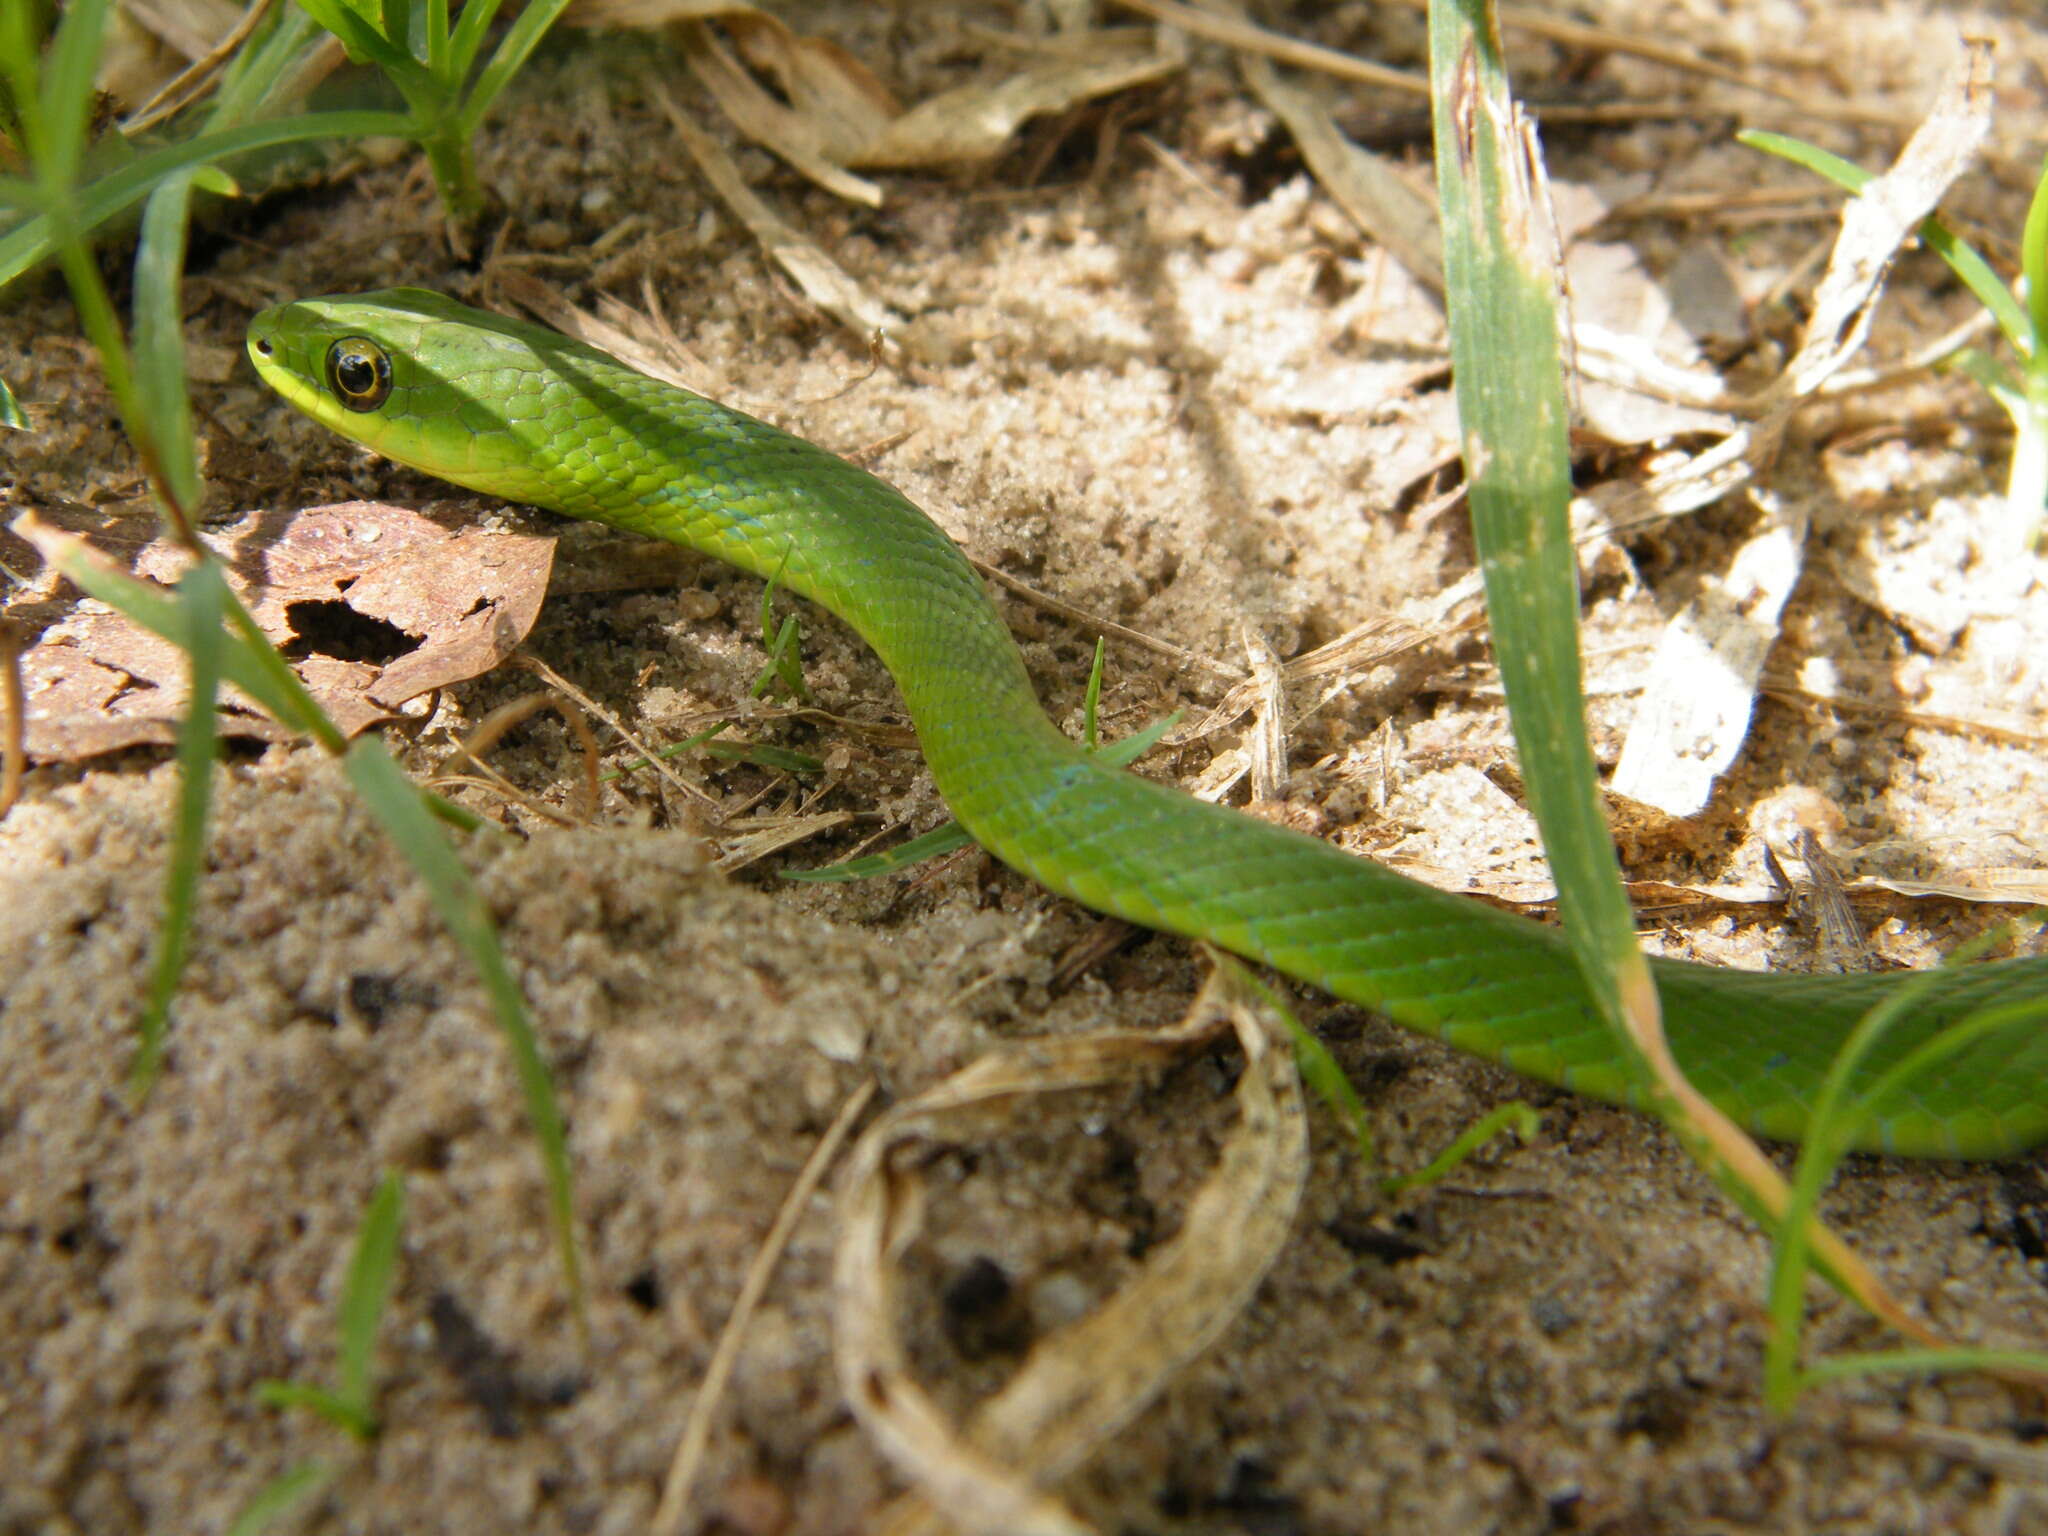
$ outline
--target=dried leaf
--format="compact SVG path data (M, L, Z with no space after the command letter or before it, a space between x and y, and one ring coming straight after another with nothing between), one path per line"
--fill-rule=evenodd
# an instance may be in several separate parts
M537 618L552 559L553 538L492 532L382 504L350 503L287 514L252 513L204 539L226 565L229 584L343 731L351 735L384 718L413 697L489 671L514 650ZM186 662L179 649L99 603L86 601L44 633L23 660L29 691L29 753L39 761L73 760L136 744L171 741L186 701ZM135 575L169 586L190 563L187 553L160 539L135 555ZM221 712L220 729L226 734L272 740L284 733L245 700L230 695Z
M784 158L793 168L840 196L875 207L882 200L879 186L851 174L851 168L908 168L984 161L1006 152L1017 129L1031 117L1059 111L1161 77L1182 67L1179 51L1164 50L1151 34L1133 29L1097 30L1062 39L1057 48L1003 77L956 88L904 110L868 67L835 43L798 33L756 7L727 0L575 0L564 16L574 25L652 28L675 24L693 73L748 138ZM774 82L773 92L749 75L706 23L716 21L730 37L747 64Z

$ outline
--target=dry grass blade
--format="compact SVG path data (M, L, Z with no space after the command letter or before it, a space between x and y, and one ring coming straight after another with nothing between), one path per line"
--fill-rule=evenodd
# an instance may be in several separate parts
M19 638L11 622L0 617L0 705L4 705L4 720L0 720L0 784L0 819L4 819L18 800L26 769L27 696L23 681Z
M491 288L552 328L606 352L653 377L697 393L720 397L723 381L710 377L710 370L676 341L673 333L656 317L640 322L654 331L659 341L652 345L637 333L572 303L558 289L524 271L500 265L487 268L486 277Z
M781 850L852 822L855 818L851 812L837 811L756 818L736 829L729 828L721 840L722 851L714 866L721 872L730 874Z
M1209 1344L1239 1313L1284 1243L1307 1171L1307 1123L1289 1035L1274 1006L1234 964L1224 962L1180 1026L1158 1033L1110 1032L1032 1042L993 1052L886 1115L863 1136L849 1163L835 1263L835 1350L842 1388L865 1428L919 1489L890 1510L878 1527L898 1536L950 1525L969 1531L1076 1532L1087 1528L1041 1489L1075 1467L1153 1397L1174 1370ZM1092 1314L1042 1339L1010 1382L960 1425L950 1424L915 1378L896 1326L898 1258L919 1233L922 1203L915 1175L893 1154L915 1143L985 1138L1012 1113L1044 1095L1126 1081L1157 1069L1229 1027L1247 1058L1236 1092L1240 1118L1175 1238L1151 1251L1136 1278Z
M645 87L664 112L691 157L725 206L749 231L774 262L795 281L806 297L826 314L865 339L880 336L883 353L892 364L901 361L901 345L893 339L905 324L902 318L863 287L810 238L782 219L746 184L732 160L675 101L664 85L650 73L643 75Z
M1282 665L1268 642L1247 624L1241 632L1256 697L1250 743L1251 794L1254 802L1278 802L1283 796L1289 752Z
M1283 83L1268 59L1248 55L1240 59L1240 70L1253 93L1285 123L1316 180L1368 238L1385 248L1417 281L1439 296L1443 291L1444 279L1436 205L1431 197L1405 180L1390 162L1346 138L1326 110L1310 94Z
M1668 515L1706 505L1749 476L1772 455L1793 410L1838 371L1862 344L1879 286L1893 256L1973 158L1989 128L1991 104L1989 44L1976 39L1894 166L1843 207L1840 229L1797 355L1753 404L1762 416L1689 464L1661 474L1643 487L1650 512Z
M984 576L1010 592L1041 608L1109 638L1115 638L1171 659L1188 668L1202 670L1214 676L1234 679L1239 675L1236 669L1213 658L1091 613L1044 592L993 566L970 557L977 570Z
M993 83L966 86L928 99L894 119L880 137L862 150L853 163L872 168L907 168L986 161L1008 149L1018 128L1032 117L1055 112L1163 78L1183 67L1179 55L1153 48L1148 40L1117 32L1091 32L1056 57L1040 59Z
M1250 55L1427 98L1430 89L1426 78L1265 29L1236 14L1184 4L1174 0L1116 0L1122 6Z
M227 63L250 37L273 6L276 0L252 0L233 26L213 46L153 93L149 99L120 124L125 135L136 135L164 121L201 98L216 85Z
M1481 616L1434 631L1384 615L1364 622L1335 639L1280 664L1281 682L1291 685L1322 678L1335 679L1331 687L1338 691L1374 669L1461 629L1479 627ZM1164 739L1169 746L1199 739L1235 724L1258 702L1261 686L1257 676L1237 682L1219 703L1200 720L1169 733Z
M491 711L442 763L438 774L445 775L465 761L501 780L483 760L509 730L545 709L553 709L563 718L577 738L583 762L579 790L580 807L573 823L587 825L596 822L599 800L598 744L583 712L565 696L542 691L511 701ZM520 800L530 806L536 804L522 795Z
M607 725L649 765L690 803L716 815L721 809L715 799L703 790L681 778L660 754L616 716L537 656L521 651L514 657L519 665L536 675L583 711Z
M799 1172L753 1260L692 1403L684 1433L680 1438L651 1527L652 1536L676 1536L682 1529L694 1480L709 1442L712 1426L751 1320L759 1306L776 1267L812 1197L838 1155L839 1149L877 1090L871 1078L850 1094Z
M1796 876L1787 870L1767 838L1763 846L1764 862L1796 922L1815 948L1815 969L1833 974L1870 971L1877 962L1853 913L1841 871L1810 830L1801 827L1797 836L1798 855L1804 866L1803 876Z
M871 103L871 115L853 144L833 144L833 135L821 125L817 114L795 110L778 101L743 68L709 26L694 23L680 29L681 46L695 77L744 135L781 157L794 169L834 195L870 207L880 207L883 195L880 185L850 172L834 158L834 149L842 156L885 126L895 111L893 101ZM799 41L777 25L792 51Z

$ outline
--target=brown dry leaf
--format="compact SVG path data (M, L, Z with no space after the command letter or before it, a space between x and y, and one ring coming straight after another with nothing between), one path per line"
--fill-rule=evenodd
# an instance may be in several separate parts
M1029 63L1012 75L990 83L962 87L929 99L894 120L880 138L864 148L851 163L872 168L906 168L987 160L1005 151L1015 130L1032 117L1066 110L1088 101L1159 79L1183 66L1179 54L1160 51L1148 33L1120 30L1089 32L1064 41L1055 55Z
M1182 65L1178 52L1163 52L1148 30L1093 30L1035 47L1038 55L1005 77L944 92L905 111L865 65L834 43L794 32L777 18L736 0L575 0L565 17L575 25L651 28L680 23L678 38L698 80L750 139L785 159L793 168L837 194L874 207L882 200L879 187L850 173L852 167L897 169L983 161L1004 152L1022 122L1165 76ZM748 63L774 82L774 93L748 74L707 23L716 21Z
M1408 183L1390 161L1345 137L1328 111L1306 90L1284 83L1269 59L1245 54L1238 66L1249 88L1286 126L1317 182L1370 240L1387 250L1414 279L1438 297L1443 291L1442 259L1434 196Z
M804 232L789 224L746 184L732 158L698 125L650 73L646 85L698 167L724 204L747 228L761 247L798 285L806 297L823 312L863 337L871 338L883 356L893 362L900 358L901 346L894 338L903 330L904 319L864 287Z
M226 565L229 584L339 727L352 736L417 696L491 670L519 644L537 617L552 560L553 538L485 531L398 507L357 502L287 514L252 513L204 538ZM38 761L74 760L131 745L172 740L187 699L187 667L182 651L102 604L86 601L44 633L24 659L29 697L29 752ZM135 575L168 586L189 565L189 556L161 539L144 547L133 562ZM220 714L224 734L275 740L282 729L231 693ZM55 531L26 519L15 529L48 558Z
M1287 1025L1234 964L1225 961L1181 1025L1159 1032L1110 1031L1026 1042L994 1052L878 1119L850 1155L835 1260L835 1353L843 1391L866 1430L919 1488L886 1511L876 1527L897 1536L953 1525L967 1531L1078 1533L1089 1529L1044 1488L1073 1469L1153 1397L1176 1368L1202 1350L1238 1315L1284 1244L1309 1162L1306 1117ZM923 1220L916 1163L895 1155L920 1143L984 1139L1038 1096L1124 1081L1154 1071L1219 1033L1228 1021L1246 1058L1236 1092L1240 1118L1175 1237L1151 1250L1135 1279L1091 1314L1041 1339L1011 1381L955 1426L916 1380L898 1326L898 1263Z

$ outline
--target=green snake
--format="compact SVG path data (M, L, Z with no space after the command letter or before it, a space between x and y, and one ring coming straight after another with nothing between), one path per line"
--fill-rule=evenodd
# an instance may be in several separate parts
M474 490L686 545L789 588L839 616L875 651L897 681L937 788L964 829L1000 861L1058 893L1139 925L1207 941L1537 1079L1609 1102L1634 1103L1635 1079L1558 930L1425 885L1313 839L1110 767L1062 734L1041 709L1018 648L966 557L925 514L886 482L770 424L642 374L580 343L415 289L277 305L253 320L247 346L262 378L313 419L393 460ZM1653 963L1673 1051L1699 1088L1749 1130L1774 1139L1798 1140L1831 1055L1860 1017L1912 979L1901 975L1770 976L1660 960ZM2037 1015L1952 1057L1868 1120L1861 1145L1908 1155L1998 1158L2048 1140L2048 1025ZM1873 1072L1945 1026L1987 1006L2048 998L2048 956L1953 968L1928 979L1873 1057Z

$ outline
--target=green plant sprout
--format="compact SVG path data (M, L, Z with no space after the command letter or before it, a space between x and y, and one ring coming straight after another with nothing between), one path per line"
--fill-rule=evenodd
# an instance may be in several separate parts
M405 99L409 109L399 136L419 144L432 170L444 208L455 227L471 225L485 210L486 197L476 173L472 142L484 115L527 60L568 0L529 0L486 65L477 72L477 59L502 0L469 0L451 26L449 0L295 0L319 24L340 39L353 61L374 63Z
M228 1529L227 1536L257 1536L325 1486L334 1477L334 1469L325 1463L309 1460L296 1464L260 1489L244 1506Z
M179 173L195 172L208 190L231 195L237 186L220 168L255 153L319 139L403 136L410 124L406 114L379 110L328 111L279 115L277 111L321 35L308 16L288 7L251 38L230 62L200 130L186 137L132 143L117 135L88 148L86 130L95 98L94 79L109 10L105 0L82 0L67 7L42 65L27 6L0 6L0 67L15 97L15 119L5 130L33 171L29 177L0 176L0 289L59 253L68 239L87 236L138 204Z
M1800 1366L1804 1284L1812 1265L1809 1222L1822 1192L1862 1125L1941 1061L1991 1035L2033 1021L2048 1020L2048 997L1979 1009L1925 1043L1874 1082L1850 1091L1857 1069L1886 1032L1913 1002L1919 989L1909 986L1867 1015L1837 1053L1815 1106L1810 1133L1802 1144L1792 1182L1792 1198L1778 1226L1768 1289L1770 1321L1765 1364L1766 1402L1774 1411L1789 1412L1802 1391L1829 1380L1879 1372L1979 1369L2025 1371L2048 1377L2048 1354L2015 1350L1919 1349L1840 1355L1804 1368ZM1944 967L1967 963L2012 936L2010 923L1979 936L1944 958ZM2034 924L2048 923L2048 914L2035 914ZM1928 985L1939 972L1924 972Z
M774 618L773 599L778 583L772 579L765 583L759 611L760 634L768 660L751 683L748 696L758 699L769 697L778 683L796 701L807 704L811 698L801 670L802 633L799 616L793 612L777 626ZM728 718L656 751L653 758L665 760L699 749L724 760L747 763L792 774L822 772L825 763L810 755L770 744L754 742L725 742L716 740L735 723ZM651 766L648 758L636 758L600 775L600 782L609 783Z
M298 1381L270 1379L257 1383L257 1397L266 1405L280 1409L303 1408L311 1410L362 1443L378 1434L371 1363L375 1341L394 1283L403 1215L403 1182L394 1171L383 1176L364 1213L336 1307L337 1383L331 1388Z
M2017 362L2015 367L1972 348L1957 355L1955 365L1986 389L2012 419L2016 438L2005 492L2008 522L2020 541L2029 547L2038 541L2048 514L2048 161L2034 189L2020 240L2019 297L1999 278L1985 259L1934 214L1920 224L1919 234L1989 312ZM1854 195L1873 179L1872 173L1803 141L1759 129L1737 134L1739 142L1797 163Z
M369 1443L378 1433L372 1363L375 1342L394 1283L403 1217L403 1185L399 1174L387 1172L366 1207L336 1307L337 1385L331 1388L290 1380L267 1379L257 1384L256 1395L263 1404L282 1410L302 1408L317 1414L360 1443ZM253 1536L325 1485L333 1477L333 1469L321 1461L300 1461L256 1492L230 1527L231 1536Z

